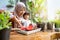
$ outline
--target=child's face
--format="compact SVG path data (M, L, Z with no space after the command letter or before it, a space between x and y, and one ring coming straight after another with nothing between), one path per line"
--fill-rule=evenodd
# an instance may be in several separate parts
M21 8L18 10L17 11L18 16L23 16L23 15L25 12L25 8Z
M26 19L29 19L29 15L25 15L24 18L24 19L28 20Z
M23 11L19 11L19 16L23 16L24 12L25 13L24 9Z
M23 16L24 12L25 14L25 9L21 9L18 14L19 16Z

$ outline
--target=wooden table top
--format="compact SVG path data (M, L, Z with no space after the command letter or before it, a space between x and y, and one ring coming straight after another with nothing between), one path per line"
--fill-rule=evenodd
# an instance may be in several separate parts
M51 33L52 34L54 33L52 32L38 32L33 34L27 35L20 34L16 32L11 32L10 36L10 40L50 40Z

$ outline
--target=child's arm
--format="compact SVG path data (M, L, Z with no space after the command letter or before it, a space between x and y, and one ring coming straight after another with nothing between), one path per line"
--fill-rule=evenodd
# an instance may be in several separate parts
M22 27L22 25L20 21L15 17L11 18L21 27Z
M19 25L20 25L21 28L22 26L22 25L20 21L16 18L17 17L11 14L10 15L11 21L13 22L14 21Z

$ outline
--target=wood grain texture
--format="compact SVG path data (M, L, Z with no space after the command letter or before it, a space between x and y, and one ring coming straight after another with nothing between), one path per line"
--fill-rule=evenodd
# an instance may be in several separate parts
M19 34L15 32L11 32L10 39L11 40L52 40L50 38L52 33L50 32L38 32L33 34L27 35Z

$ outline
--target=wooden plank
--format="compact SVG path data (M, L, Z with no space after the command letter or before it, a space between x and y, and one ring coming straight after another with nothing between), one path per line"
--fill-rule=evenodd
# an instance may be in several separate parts
M50 40L51 32L38 32L33 34L27 35L19 34L15 32L11 32L10 39L11 40Z

